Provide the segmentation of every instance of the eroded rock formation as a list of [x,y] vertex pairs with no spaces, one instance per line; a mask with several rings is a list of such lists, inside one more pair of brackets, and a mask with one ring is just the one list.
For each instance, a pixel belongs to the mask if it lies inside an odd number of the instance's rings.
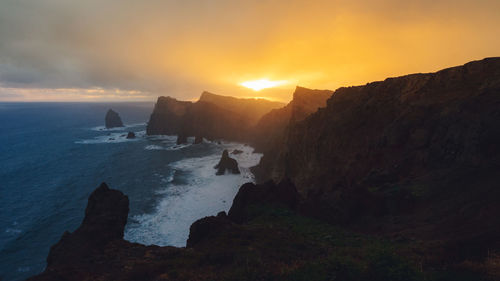
[[222,154],[221,158],[219,162],[214,168],[217,169],[216,175],[223,175],[228,171],[233,174],[240,174],[237,161],[229,156],[228,150],[224,150]]
[[119,114],[111,109],[109,109],[106,114],[105,119],[105,127],[109,129],[109,128],[122,127],[124,126],[120,117]]

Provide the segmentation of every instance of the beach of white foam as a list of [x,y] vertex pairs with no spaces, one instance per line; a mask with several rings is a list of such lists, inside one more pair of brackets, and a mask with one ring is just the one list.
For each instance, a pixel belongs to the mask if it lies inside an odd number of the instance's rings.
[[[224,143],[220,144],[210,143],[216,147],[217,153],[204,157],[188,158],[169,164],[170,168],[174,171],[179,171],[186,176],[182,184],[175,184],[170,176],[164,186],[158,192],[162,197],[152,213],[133,216],[127,226],[124,239],[148,245],[153,244],[163,246],[185,246],[189,233],[189,227],[195,221],[206,216],[216,215],[220,211],[228,211],[231,206],[234,197],[242,184],[255,181],[253,175],[250,171],[250,167],[257,165],[262,155],[253,152],[252,147],[236,143]],[[229,150],[230,156],[238,161],[241,174],[237,175],[230,174],[216,176],[214,167],[220,159],[223,148]],[[243,152],[237,154],[230,154],[236,149]],[[150,145],[148,149],[157,149]]]

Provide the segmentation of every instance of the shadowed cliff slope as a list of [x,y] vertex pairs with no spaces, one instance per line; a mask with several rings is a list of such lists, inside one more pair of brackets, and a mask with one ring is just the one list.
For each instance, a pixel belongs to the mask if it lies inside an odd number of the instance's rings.
[[282,106],[284,104],[260,99],[241,99],[230,97],[216,95],[207,92],[203,92],[198,102],[194,102],[179,101],[170,97],[159,97],[152,114],[148,123],[147,130],[147,135],[163,134],[167,135],[180,134],[184,134],[188,136],[202,136],[208,139],[221,139],[245,141],[249,138],[251,128],[257,121],[263,115],[272,109]]
[[248,183],[242,186],[234,200],[228,215],[222,212],[215,216],[202,218],[192,224],[186,248],[147,246],[123,240],[123,232],[128,212],[128,198],[119,191],[109,189],[104,183],[90,196],[83,224],[73,233],[65,233],[59,242],[52,247],[48,257],[46,271],[28,280],[326,280],[361,281],[467,281],[495,280],[495,265],[500,259],[492,255],[485,261],[470,261],[464,264],[463,259],[451,259],[446,257],[446,249],[440,243],[398,238],[384,238],[354,232],[300,215],[300,210],[306,203],[289,180],[276,184],[269,182],[259,185]]
[[263,115],[269,112],[274,109],[282,107],[284,104],[280,102],[266,100],[264,99],[255,99],[247,98],[249,99],[238,98],[227,96],[218,95],[205,91],[200,95],[199,101],[211,103],[216,105],[222,108],[236,112],[248,119],[252,125],[256,123]]
[[273,149],[283,137],[285,130],[290,123],[301,121],[309,115],[315,112],[320,108],[326,106],[326,100],[332,95],[333,91],[327,90],[313,90],[297,86],[294,92],[292,101],[282,108],[274,109],[261,117],[253,131],[254,131],[252,138],[252,145],[259,151],[265,152],[270,149]]
[[301,192],[306,193],[309,189],[328,188],[336,186],[350,186],[367,180],[396,181],[406,178],[422,176],[430,171],[463,167],[475,167],[498,164],[500,132],[500,93],[500,58],[491,58],[428,74],[415,74],[367,84],[363,86],[340,88],[329,98],[327,107],[313,114],[302,122],[297,122],[287,131],[283,146],[277,148],[278,154],[265,155],[264,163],[270,172],[269,176],[276,179],[288,176],[295,182]]
[[356,87],[340,88],[329,99],[326,107],[289,127],[281,145],[265,155],[260,165],[260,171],[267,172],[267,176],[275,179],[290,178],[307,201],[309,214],[336,223],[349,224],[360,230],[386,235],[397,235],[445,241],[448,255],[456,257],[485,256],[490,249],[499,249],[500,225],[498,221],[500,195],[498,171],[500,164],[500,58],[490,58],[428,74],[414,74]]

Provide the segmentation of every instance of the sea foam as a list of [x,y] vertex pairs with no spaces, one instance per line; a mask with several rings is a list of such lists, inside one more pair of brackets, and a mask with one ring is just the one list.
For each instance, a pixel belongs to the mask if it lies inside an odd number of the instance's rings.
[[[254,181],[254,177],[249,168],[259,163],[262,154],[253,153],[253,148],[242,144],[230,143],[223,144],[210,144],[218,147],[217,153],[208,156],[184,159],[170,164],[170,168],[174,171],[178,171],[188,175],[183,183],[175,184],[170,176],[168,183],[159,193],[163,196],[153,213],[132,216],[125,233],[125,239],[131,241],[149,245],[153,244],[163,246],[167,245],[180,247],[185,246],[189,233],[189,227],[195,221],[206,216],[215,215],[221,211],[228,211],[240,186],[245,183]],[[221,176],[216,176],[214,166],[218,163],[223,149],[227,149],[231,152],[236,149],[241,150],[242,154],[230,155],[238,161],[241,174],[237,175],[229,174]]]
[[125,132],[109,132],[108,134],[104,135],[97,136],[91,139],[87,139],[75,141],[76,144],[94,144],[115,143],[130,142],[139,140],[145,136],[145,131],[138,131],[140,132],[135,132],[136,137],[131,139],[127,139],[127,133]]

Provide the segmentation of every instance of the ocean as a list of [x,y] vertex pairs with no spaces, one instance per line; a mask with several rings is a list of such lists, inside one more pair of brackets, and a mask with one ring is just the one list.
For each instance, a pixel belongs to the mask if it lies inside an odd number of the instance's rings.
[[[23,280],[44,270],[50,246],[56,243],[65,231],[74,231],[81,223],[89,194],[102,182],[106,182],[111,188],[120,190],[129,196],[130,211],[124,239],[134,242],[164,246],[169,245],[181,247],[185,246],[191,223],[198,219],[230,208],[233,199],[242,184],[254,180],[249,168],[259,162],[261,155],[254,152],[250,146],[238,143],[205,141],[201,144],[192,145],[192,138],[185,145],[176,145],[176,136],[145,136],[146,123],[153,108],[154,103],[0,103],[0,280]],[[214,166],[225,148],[231,151],[238,149],[244,152],[233,156],[240,165],[241,175],[215,176]],[[104,128],[104,116],[109,107],[119,113],[126,127],[108,130]],[[136,139],[125,139],[128,131],[136,132]]]

